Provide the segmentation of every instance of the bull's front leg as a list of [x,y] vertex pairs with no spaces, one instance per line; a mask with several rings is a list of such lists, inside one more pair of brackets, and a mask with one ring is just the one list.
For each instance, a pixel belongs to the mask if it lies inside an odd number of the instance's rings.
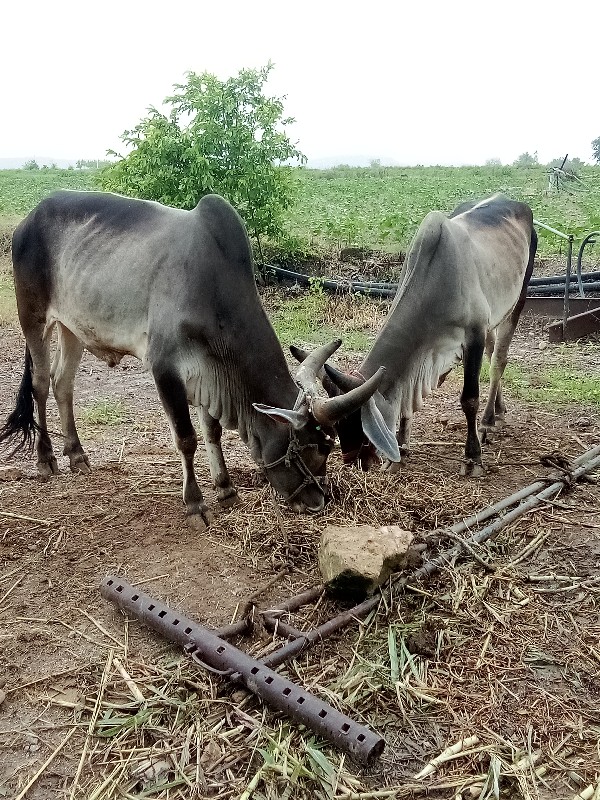
[[464,476],[479,477],[484,473],[481,457],[481,444],[477,429],[477,417],[479,405],[479,378],[483,356],[485,340],[484,332],[474,331],[464,348],[463,354],[464,374],[463,390],[461,394],[461,406],[467,422],[467,436],[465,450],[465,460],[461,467],[460,474]]
[[194,473],[194,455],[197,448],[197,437],[191,421],[185,386],[180,377],[169,367],[163,368],[159,366],[152,369],[159,396],[168,418],[172,432],[175,446],[181,457],[183,476],[183,498],[189,522],[192,526],[201,530],[209,525],[213,517],[205,503]]
[[206,409],[199,407],[197,411],[207,453],[212,480],[217,493],[218,501],[222,508],[227,508],[235,504],[240,500],[228,472],[221,446],[222,427],[219,422],[212,417]]

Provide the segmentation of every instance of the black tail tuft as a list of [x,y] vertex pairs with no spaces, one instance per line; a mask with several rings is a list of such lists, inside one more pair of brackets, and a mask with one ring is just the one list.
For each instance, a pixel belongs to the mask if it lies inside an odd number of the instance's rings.
[[0,442],[12,442],[16,439],[21,438],[11,455],[24,449],[28,452],[32,451],[34,445],[36,432],[40,430],[34,418],[34,403],[32,373],[32,358],[28,347],[26,347],[23,377],[16,398],[16,405],[14,410],[0,429]]

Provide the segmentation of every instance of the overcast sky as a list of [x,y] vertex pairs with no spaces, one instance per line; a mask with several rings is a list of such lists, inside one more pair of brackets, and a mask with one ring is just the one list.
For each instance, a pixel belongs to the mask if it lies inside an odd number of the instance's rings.
[[150,104],[159,105],[188,71],[212,71],[223,79],[246,67],[261,67],[270,59],[276,64],[268,85],[273,94],[286,95],[285,110],[298,121],[289,132],[309,158],[362,156],[393,159],[402,164],[478,164],[495,157],[510,163],[523,151],[538,151],[542,163],[566,153],[590,161],[592,140],[600,135],[598,28],[596,3],[574,0],[559,5],[537,0],[475,0],[390,0],[386,2],[251,0],[141,2],[129,0],[86,3],[55,0],[45,3],[9,2],[2,9],[0,157],[102,158],[108,148],[120,149],[120,133],[136,124]]

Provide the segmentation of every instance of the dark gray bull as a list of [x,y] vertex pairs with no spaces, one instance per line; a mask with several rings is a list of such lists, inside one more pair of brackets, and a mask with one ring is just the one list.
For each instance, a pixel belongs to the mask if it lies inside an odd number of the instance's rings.
[[[290,375],[282,349],[261,304],[254,282],[250,245],[241,219],[225,200],[212,194],[203,198],[194,210],[186,211],[106,193],[61,191],[43,200],[17,228],[13,238],[13,263],[19,318],[26,340],[25,367],[16,407],[0,431],[0,441],[20,439],[17,448],[36,444],[38,469],[44,477],[58,472],[46,424],[46,405],[51,381],[59,412],[66,455],[74,472],[89,472],[89,462],[78,437],[73,412],[73,382],[84,347],[113,367],[127,354],[141,359],[153,375],[183,466],[183,497],[188,515],[202,527],[211,519],[193,470],[197,440],[188,405],[196,406],[213,479],[221,506],[233,504],[238,496],[229,476],[221,448],[222,427],[237,429],[274,488],[298,511],[318,512],[324,506],[326,461],[334,443],[334,423],[366,402],[381,382],[384,370],[344,398],[317,398],[316,374],[341,342],[320,347],[298,371],[299,388]],[[50,364],[50,333],[55,326],[58,332],[57,350]]]
[[[479,377],[484,349],[490,358],[490,389],[482,420],[483,436],[504,418],[505,408],[501,387],[509,346],[524,304],[537,245],[531,209],[526,205],[497,194],[481,202],[462,204],[448,217],[438,211],[429,213],[418,230],[405,261],[398,290],[386,322],[358,371],[350,375],[342,373],[327,364],[324,385],[330,394],[355,390],[382,365],[387,369],[378,391],[362,409],[337,425],[345,463],[359,462],[365,470],[378,460],[373,446],[380,424],[371,414],[376,406],[386,425],[396,432],[401,455],[409,452],[411,420],[414,412],[422,408],[423,401],[444,379],[453,366],[462,360],[465,369],[461,404],[467,423],[467,438],[461,474],[477,476],[482,473],[481,444],[477,428],[479,401]],[[386,469],[397,469],[398,458],[385,463]],[[294,349],[294,355],[300,360],[307,354]]]

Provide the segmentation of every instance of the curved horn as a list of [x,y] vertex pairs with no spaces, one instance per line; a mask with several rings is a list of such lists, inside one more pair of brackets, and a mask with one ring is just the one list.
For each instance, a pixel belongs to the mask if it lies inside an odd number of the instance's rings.
[[306,356],[305,360],[300,365],[296,373],[296,379],[299,385],[309,394],[316,394],[317,389],[316,384],[318,379],[318,375],[325,363],[342,344],[341,339],[337,339],[328,344],[320,346]]
[[377,390],[383,379],[385,372],[385,367],[381,366],[373,376],[345,394],[327,399],[317,398],[312,402],[311,411],[314,417],[319,423],[332,426],[345,417],[357,410],[367,402]]
[[340,389],[345,392],[351,391],[351,390],[360,386],[365,382],[364,379],[339,371],[334,367],[326,363],[324,366],[325,371],[330,380]]
[[305,349],[299,347],[292,344],[289,348],[290,352],[295,359],[300,363],[304,362],[309,355],[308,351],[304,350]]

